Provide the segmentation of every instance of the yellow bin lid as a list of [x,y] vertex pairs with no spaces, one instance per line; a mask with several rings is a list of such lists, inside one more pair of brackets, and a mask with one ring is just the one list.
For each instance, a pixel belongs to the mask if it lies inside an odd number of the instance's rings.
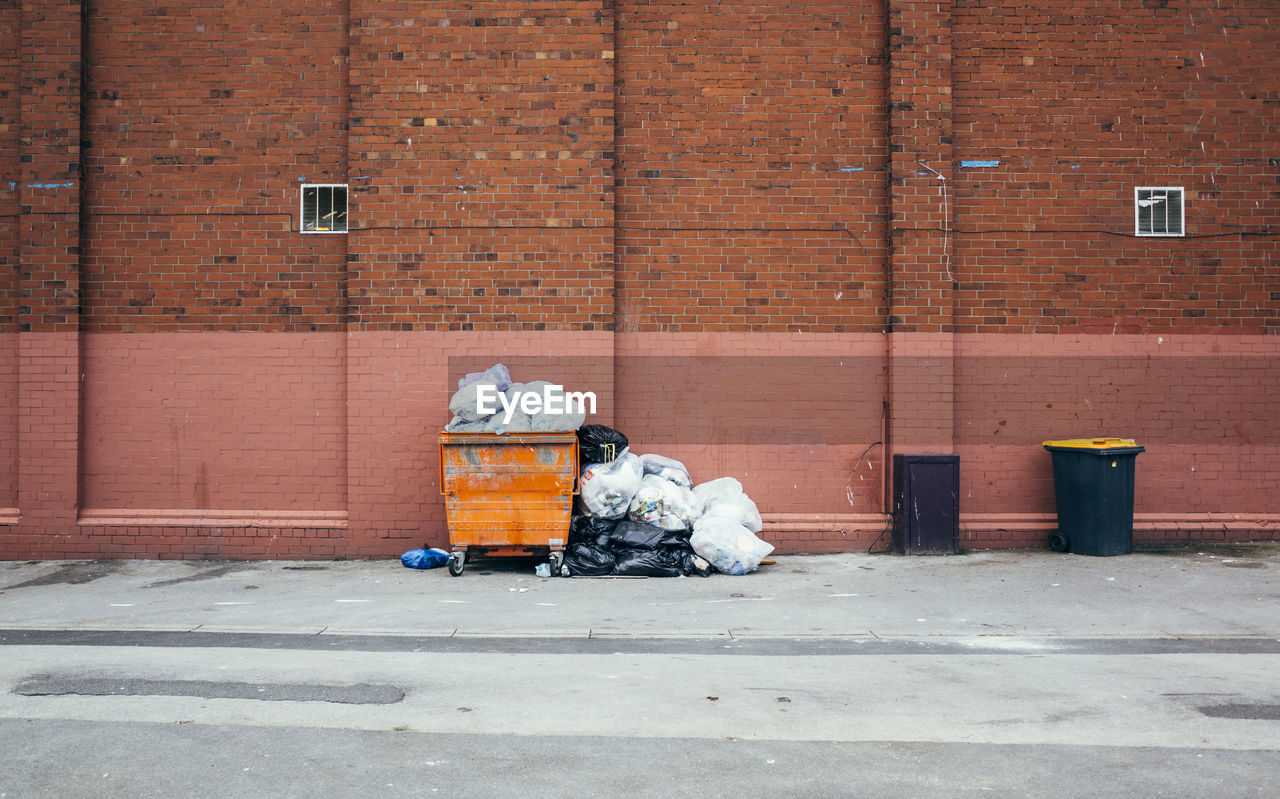
[[1076,439],[1043,441],[1043,446],[1060,448],[1100,450],[1122,448],[1132,448],[1138,446],[1135,440],[1115,437],[1097,437],[1093,438],[1080,438]]

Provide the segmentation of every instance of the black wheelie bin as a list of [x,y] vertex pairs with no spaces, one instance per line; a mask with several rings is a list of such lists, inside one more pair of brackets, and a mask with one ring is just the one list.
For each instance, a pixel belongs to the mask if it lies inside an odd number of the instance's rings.
[[1132,550],[1135,463],[1137,455],[1146,450],[1131,439],[1101,437],[1042,442],[1052,456],[1059,531],[1050,536],[1049,546],[1056,551],[1098,556],[1129,554]]

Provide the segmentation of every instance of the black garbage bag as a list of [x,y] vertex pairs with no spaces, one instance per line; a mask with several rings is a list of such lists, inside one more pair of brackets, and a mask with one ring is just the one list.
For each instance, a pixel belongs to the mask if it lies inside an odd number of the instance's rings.
[[564,564],[569,570],[570,574],[576,576],[601,576],[611,574],[615,566],[616,558],[614,554],[607,546],[607,536],[598,542],[583,542],[570,545],[566,552]]
[[617,525],[618,520],[600,518],[586,515],[574,515],[571,519],[569,531],[568,543],[571,545],[579,543],[594,543],[602,537],[607,541]]
[[630,549],[651,550],[661,547],[687,547],[691,532],[686,530],[670,531],[646,523],[629,520],[618,521],[610,536],[611,547],[615,549]]
[[654,549],[619,549],[612,573],[619,576],[676,577],[684,575],[683,559],[679,548],[671,547],[659,547]]
[[611,461],[623,452],[629,445],[627,437],[620,432],[604,425],[584,425],[577,430],[581,467],[593,463],[606,463]]
[[697,573],[707,577],[712,570],[708,563],[699,568],[689,541],[689,530],[668,531],[654,525],[628,520],[611,520],[576,514],[570,521],[569,539],[564,561],[572,576],[623,576],[674,577]]
[[708,561],[697,556],[690,546],[680,551],[681,567],[683,574],[688,575],[696,574],[702,577],[709,577],[715,571]]

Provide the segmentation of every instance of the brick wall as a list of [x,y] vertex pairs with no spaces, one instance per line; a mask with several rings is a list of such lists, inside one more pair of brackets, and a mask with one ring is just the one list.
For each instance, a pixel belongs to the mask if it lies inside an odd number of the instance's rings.
[[18,3],[0,4],[0,507],[11,510],[3,516],[11,516],[18,503],[18,342],[21,247],[18,185],[21,179],[20,157],[21,149],[21,15]]
[[83,263],[84,331],[240,330],[303,331],[340,329],[344,312],[346,242],[343,236],[298,235],[299,182],[346,183],[347,21],[342,3],[320,7],[268,0],[234,12],[219,4],[184,6],[180,12],[135,0],[92,0],[86,4],[85,174]]
[[887,29],[889,89],[890,179],[887,330],[889,339],[886,437],[889,457],[904,453],[950,453],[954,445],[954,375],[952,242],[947,188],[952,176],[952,32],[950,3],[902,2],[890,4]]
[[[18,354],[19,336],[12,332],[0,332],[0,508],[12,510],[18,507],[19,461],[18,438]],[[13,514],[0,512],[0,516],[8,516]]]
[[[1051,461],[1038,445],[1043,439],[1103,434],[1131,436],[1148,446],[1136,469],[1136,534],[1139,538],[1234,537],[1273,530],[1271,491],[1280,457],[1271,429],[1277,351],[1272,336],[1278,325],[1275,222],[1280,216],[1275,141],[1280,80],[1272,60],[1256,54],[1274,51],[1269,12],[1256,4],[1185,2],[1114,5],[1086,1],[1029,7],[1024,3],[955,5],[953,19],[955,329],[968,335],[957,345],[955,423],[972,542],[1037,545],[1054,525]],[[1134,238],[1134,186],[1185,186],[1186,238]]]
[[[1040,545],[1055,522],[1046,438],[1105,433],[1139,437],[1138,535],[1150,539],[1275,537],[1280,445],[1273,437],[1280,283],[1276,277],[1278,67],[1267,10],[1255,4],[1183,0],[1145,4],[1064,3],[578,2],[352,0],[314,9],[272,0],[171,9],[138,0],[0,3],[0,221],[0,556],[324,557],[393,555],[412,545],[447,543],[433,449],[458,375],[504,359],[525,379],[555,379],[606,398],[596,420],[619,425],[639,449],[685,459],[698,480],[733,474],[761,504],[769,537],[785,552],[867,548],[887,525],[884,465],[895,451],[959,452],[966,546]],[[1131,235],[1134,185],[1185,185],[1189,237],[1158,240]],[[299,185],[305,182],[350,184],[349,234],[299,234]]]
[[886,371],[883,335],[874,334],[705,333],[629,333],[616,336],[614,353],[616,402],[615,423],[628,436],[634,452],[662,454],[681,459],[698,483],[725,475],[739,479],[751,496],[766,499],[767,510],[779,513],[874,513],[882,508],[883,481],[878,462],[851,480],[864,454],[881,439]]
[[[79,206],[80,183],[81,5],[66,3],[22,4],[19,22],[21,54],[18,76],[21,95],[17,176],[19,206],[18,243],[19,261],[17,323],[18,330],[16,402],[19,458],[17,503],[24,525],[39,535],[57,534],[74,524],[77,501],[78,394]],[[25,551],[20,527],[16,550]]]
[[881,3],[798,2],[772,6],[753,3],[696,4],[657,2],[617,3],[617,299],[619,328],[640,331],[773,331],[862,332],[881,329],[884,309],[885,172],[888,148],[885,126],[884,13]]
[[402,228],[363,230],[350,234],[350,321],[353,329],[412,331],[425,329],[461,331],[500,330],[607,330],[612,328],[612,231],[595,227],[566,231],[556,228],[498,226],[494,229]]
[[613,187],[613,22],[609,2],[473,3],[354,1],[351,7],[351,111],[349,144],[354,230],[349,236],[349,319],[355,330],[606,330],[612,327]]
[[21,178],[21,163],[22,100],[20,58],[22,53],[21,38],[21,17],[19,3],[0,4],[0,331],[15,332],[18,328],[20,243],[19,186]]
[[[954,12],[954,155],[961,167],[954,176],[956,234],[957,328],[967,332],[1138,332],[1226,330],[1242,333],[1275,332],[1280,323],[1276,265],[1280,196],[1274,188],[1280,171],[1275,142],[1280,130],[1280,70],[1276,70],[1273,10],[1261,4],[1201,0],[1117,5],[1089,0],[1061,3],[957,3]],[[1185,186],[1186,239],[1134,239],[1133,188],[1143,186]]]
[[1148,449],[1138,462],[1136,511],[1190,513],[1219,505],[1252,512],[1265,511],[1280,471],[1276,458],[1280,443],[1272,417],[1272,401],[1280,387],[1276,344],[1267,336],[1158,336],[1064,335],[1060,336],[965,334],[957,362],[957,444],[967,456],[963,475],[968,508],[975,512],[1041,512],[1052,504],[1051,459],[1039,446],[1044,440],[1093,435],[1115,435],[1134,438]]
[[971,543],[985,545],[1038,545],[1055,526],[1052,458],[1040,445],[1045,440],[1100,435],[1130,436],[1147,449],[1137,459],[1135,483],[1135,535],[1141,540],[1247,540],[1250,536],[1272,535],[1278,523],[1272,498],[1280,480],[1280,444],[1273,421],[1280,349],[1272,335],[1049,335],[963,334],[957,345],[957,450],[962,460],[962,501]]
[[210,517],[216,511],[346,511],[346,446],[345,337],[340,334],[232,333],[95,334],[84,337],[81,472],[81,516],[144,509],[154,513],[189,509]]

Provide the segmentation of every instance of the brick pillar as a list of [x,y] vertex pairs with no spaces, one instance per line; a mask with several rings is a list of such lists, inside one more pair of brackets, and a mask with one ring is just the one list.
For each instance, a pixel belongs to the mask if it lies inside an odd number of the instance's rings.
[[81,2],[22,2],[21,66],[20,237],[18,380],[19,536],[30,539],[20,551],[56,557],[79,554],[57,542],[76,535],[79,425],[79,325],[81,37]]
[[350,117],[348,152],[352,197],[348,243],[348,500],[350,545],[359,552],[402,552],[407,544],[441,543],[443,507],[437,484],[437,437],[449,399],[449,356],[598,357],[595,340],[613,325],[613,6],[610,0],[544,8],[526,4],[397,3],[353,0],[350,7]]
[[951,125],[951,3],[890,0],[888,30],[891,176],[890,189],[890,315],[889,350],[890,452],[951,452],[954,440],[953,279],[951,272],[952,241],[947,231],[953,224]]

